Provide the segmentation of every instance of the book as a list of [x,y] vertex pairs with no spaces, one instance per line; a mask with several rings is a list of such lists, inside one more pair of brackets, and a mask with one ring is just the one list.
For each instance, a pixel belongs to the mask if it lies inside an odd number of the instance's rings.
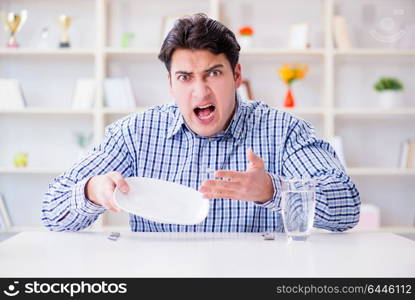
[[340,161],[345,168],[347,167],[345,157],[344,158],[343,143],[342,138],[339,136],[335,136],[331,138],[329,142],[335,151]]
[[408,139],[403,142],[402,143],[400,148],[399,163],[398,167],[402,169],[410,168],[414,168],[415,166],[415,139]]
[[334,40],[335,44],[338,49],[348,49],[352,48],[352,44],[351,42],[350,35],[348,27],[346,20],[343,16],[338,15],[334,15],[336,16],[333,16],[333,30]]
[[124,91],[126,95],[125,98],[126,103],[127,107],[131,108],[135,108],[136,106],[136,102],[134,96],[130,79],[127,77],[125,77],[124,80]]
[[403,142],[402,141],[401,146],[399,160],[398,167],[401,168],[406,168],[407,162],[408,152],[409,144],[409,140],[407,140]]
[[415,139],[412,139],[408,140],[408,151],[407,155],[406,168],[414,168],[415,166]]
[[0,110],[4,110],[23,109],[26,105],[26,104],[19,81],[14,79],[0,79]]
[[92,108],[94,102],[96,90],[96,83],[94,79],[86,78],[79,78],[81,79],[77,79],[75,87],[73,96],[72,107],[76,109],[85,109]]
[[309,24],[306,22],[303,22],[291,25],[290,30],[290,32],[289,47],[295,49],[305,49],[309,47]]
[[136,107],[136,105],[134,97],[130,80],[126,77],[122,78],[106,78],[104,82],[105,104],[107,107],[118,108],[123,108],[127,109]]
[[2,226],[4,229],[8,228],[12,226],[12,224],[9,213],[8,212],[5,200],[3,195],[1,193],[0,195],[0,222]]

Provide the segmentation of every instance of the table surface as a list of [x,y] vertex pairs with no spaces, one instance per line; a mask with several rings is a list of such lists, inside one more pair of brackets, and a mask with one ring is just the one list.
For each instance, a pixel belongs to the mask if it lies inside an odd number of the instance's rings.
[[276,240],[264,240],[261,233],[143,233],[123,232],[117,241],[108,240],[108,233],[83,232],[22,232],[0,243],[0,277],[415,277],[415,241],[389,233],[315,233],[305,242],[294,242],[288,243],[284,234],[276,234]]

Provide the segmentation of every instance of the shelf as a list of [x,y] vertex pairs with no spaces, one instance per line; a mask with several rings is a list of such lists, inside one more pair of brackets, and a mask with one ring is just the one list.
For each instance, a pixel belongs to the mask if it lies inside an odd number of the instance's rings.
[[128,221],[127,221],[125,226],[117,226],[107,225],[103,225],[100,227],[90,228],[86,229],[86,231],[99,232],[131,232],[131,229],[129,225],[128,226]]
[[415,117],[415,108],[401,108],[391,109],[369,108],[346,108],[344,109],[336,109],[334,110],[334,114],[338,116],[376,116],[405,115],[414,115]]
[[402,50],[394,49],[350,49],[348,50],[334,50],[334,55],[343,56],[377,56],[375,55],[382,56],[414,56],[415,58],[415,52],[414,50],[410,50],[400,49]]
[[11,48],[0,48],[0,55],[56,55],[91,55],[91,56],[95,55],[95,50],[93,49],[81,49],[77,48],[69,49],[46,49],[24,48],[19,48],[15,49]]
[[23,108],[25,109],[4,110],[0,110],[0,114],[21,114],[26,115],[24,114],[33,115],[39,114],[44,115],[42,114],[51,115],[93,115],[95,110],[91,109],[81,109],[59,108]]
[[360,175],[381,176],[414,176],[415,174],[415,169],[410,169],[390,168],[350,168],[347,170],[347,174],[355,176]]
[[34,168],[30,167],[22,168],[8,167],[10,168],[0,168],[0,174],[21,174],[32,175],[30,174],[38,175],[47,174],[45,175],[54,174],[60,174],[64,172],[65,171],[64,169],[48,168],[41,168],[43,167],[38,168]]
[[147,55],[153,55],[157,57],[159,53],[160,49],[156,48],[106,48],[104,52],[107,54],[114,55]]
[[[415,233],[415,226],[382,226],[378,228],[368,229],[353,228],[345,231],[349,233],[354,232],[374,232],[395,233]],[[324,229],[317,228],[313,228],[311,232],[320,233],[327,233],[328,231]]]
[[[127,224],[124,226],[110,226],[112,225],[94,226],[98,223],[94,223],[92,226],[87,228],[82,231],[85,232],[131,232],[131,227]],[[40,225],[38,226],[12,226],[8,228],[4,229],[0,229],[0,233],[3,232],[13,232],[34,231],[50,231],[45,227]]]
[[307,55],[320,56],[324,55],[324,50],[322,49],[299,49],[279,48],[251,48],[253,49],[245,50],[241,50],[241,55],[267,55],[265,56],[274,55]]
[[[254,48],[247,50],[242,50],[240,55],[262,55],[266,56],[273,55],[315,55],[319,56],[324,54],[324,49],[299,49],[277,48]],[[143,55],[158,55],[160,50],[159,48],[124,48],[126,49],[120,48],[106,48],[105,53],[109,54],[120,55],[124,54]]]
[[400,227],[394,226],[380,226],[382,227],[371,229],[358,229],[360,228],[354,229],[354,228],[348,231],[349,232],[374,232],[393,233],[415,233],[415,227],[413,226],[406,226],[408,227],[402,226],[398,226]]
[[104,114],[109,114],[107,115],[114,114],[124,114],[126,115],[139,112],[143,112],[151,107],[137,107],[133,109],[114,108],[104,108],[103,111]]
[[280,110],[294,114],[303,115],[323,115],[325,112],[326,111],[322,108],[292,108],[294,109],[279,107],[274,107]]
[[[298,108],[290,109],[278,107],[274,107],[277,109],[294,114],[303,115],[321,115],[325,113],[324,109],[320,108]],[[129,114],[137,112],[143,112],[148,109],[152,107],[150,106],[146,107],[138,107],[134,109],[111,108],[104,108],[103,111],[104,114]]]
[[13,226],[8,228],[0,230],[0,232],[16,232],[14,233],[29,231],[49,231],[46,227],[40,226]]
[[[310,55],[321,56],[326,53],[325,49],[320,48],[312,49],[301,49],[279,48],[253,48],[246,50],[241,50],[241,55]],[[373,56],[371,55],[388,56],[415,56],[415,51],[411,50],[378,49],[352,49],[350,50],[335,50],[331,53],[338,56],[351,56],[355,55],[357,56],[364,55]],[[104,53],[111,54],[121,54],[154,55],[158,55],[160,48],[106,48]],[[54,52],[60,52],[58,49]]]

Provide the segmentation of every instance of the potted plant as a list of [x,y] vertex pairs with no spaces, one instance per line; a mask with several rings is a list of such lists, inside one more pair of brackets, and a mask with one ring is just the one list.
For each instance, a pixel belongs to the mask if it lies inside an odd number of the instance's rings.
[[389,77],[381,77],[374,85],[375,90],[380,93],[379,95],[380,105],[384,108],[389,108],[398,107],[402,105],[402,97],[403,85],[398,79]]
[[87,133],[77,132],[79,133],[75,133],[78,146],[79,147],[78,158],[81,159],[85,157],[87,155],[88,149],[91,143],[93,138],[93,134],[91,133]]
[[241,47],[241,49],[245,50],[250,48],[252,45],[254,31],[252,27],[248,26],[244,26],[246,27],[241,27],[239,30],[239,36],[238,41]]

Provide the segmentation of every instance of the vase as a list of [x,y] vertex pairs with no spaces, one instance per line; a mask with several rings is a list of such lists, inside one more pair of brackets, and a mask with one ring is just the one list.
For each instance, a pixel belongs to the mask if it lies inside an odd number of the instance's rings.
[[246,50],[251,48],[252,46],[253,41],[253,37],[248,35],[240,35],[238,41],[239,44],[242,50]]
[[385,109],[400,107],[402,106],[402,93],[399,91],[388,90],[380,92],[379,98],[380,106]]
[[292,94],[291,88],[289,85],[287,91],[284,101],[284,107],[288,108],[292,108],[295,107],[295,102],[294,98]]

